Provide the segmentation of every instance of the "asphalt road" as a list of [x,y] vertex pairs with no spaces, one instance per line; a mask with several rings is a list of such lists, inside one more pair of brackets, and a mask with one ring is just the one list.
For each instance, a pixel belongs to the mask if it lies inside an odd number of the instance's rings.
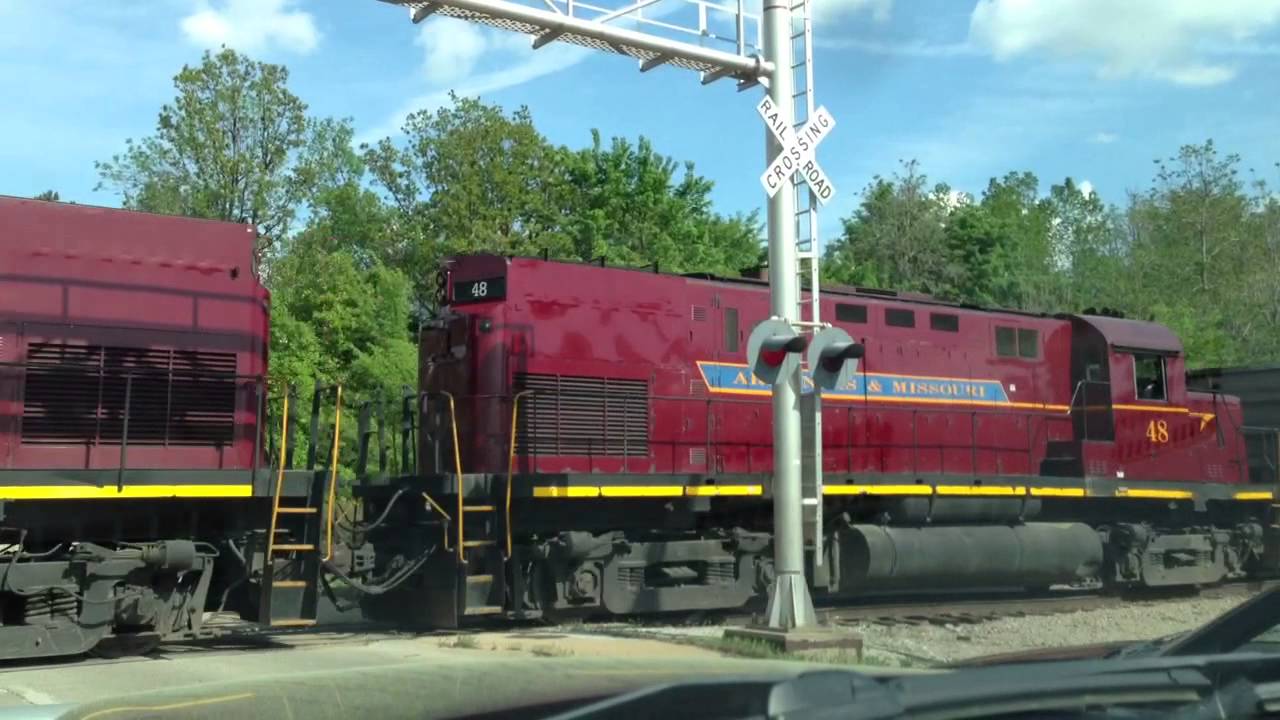
[[56,717],[71,705],[79,706],[65,716],[89,719],[128,717],[349,718],[356,712],[374,717],[447,717],[484,709],[498,709],[628,689],[697,675],[754,674],[801,667],[795,664],[723,658],[710,651],[652,640],[608,638],[595,635],[534,630],[455,635],[430,635],[300,633],[229,647],[169,648],[145,657],[108,661],[90,659],[49,664],[0,666],[0,720],[19,717]]

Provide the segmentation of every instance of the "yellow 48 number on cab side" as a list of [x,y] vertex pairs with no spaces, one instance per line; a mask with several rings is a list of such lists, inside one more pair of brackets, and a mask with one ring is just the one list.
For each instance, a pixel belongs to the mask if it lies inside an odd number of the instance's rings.
[[1146,433],[1147,438],[1154,443],[1161,444],[1169,442],[1168,423],[1164,420],[1154,420],[1149,423]]

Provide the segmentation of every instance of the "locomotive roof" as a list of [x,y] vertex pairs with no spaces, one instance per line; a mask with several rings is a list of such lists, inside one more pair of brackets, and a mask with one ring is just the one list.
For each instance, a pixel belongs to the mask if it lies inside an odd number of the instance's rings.
[[[1018,315],[1029,317],[1067,319],[1071,315],[1043,313],[942,300],[927,294],[834,284],[824,284],[821,289],[822,294],[870,299],[891,300],[974,311]],[[664,272],[654,266],[637,267],[618,265],[606,265],[601,261],[589,262],[520,255],[498,256],[486,253],[473,253],[451,256],[450,259],[481,256],[502,257],[507,260],[517,259],[536,262],[584,267],[600,267],[615,270],[659,275],[670,277],[765,288],[770,284],[766,279],[743,276],[730,277],[708,273],[678,273]]]
[[[895,301],[986,313],[1012,315],[1032,318],[1066,320],[1078,318],[1094,327],[1112,347],[1126,349],[1143,349],[1180,355],[1183,349],[1179,338],[1168,328],[1158,323],[1092,313],[1041,313],[942,300],[924,294],[839,285],[824,285],[821,292],[825,295]],[[605,265],[603,261],[586,262],[525,256],[501,256],[485,253],[451,256],[449,260],[481,256],[508,261],[515,259],[539,263],[608,268],[613,270],[662,275],[671,277],[747,286],[763,289],[770,285],[766,279],[749,277],[726,277],[708,273],[665,273],[655,266],[635,267]]]

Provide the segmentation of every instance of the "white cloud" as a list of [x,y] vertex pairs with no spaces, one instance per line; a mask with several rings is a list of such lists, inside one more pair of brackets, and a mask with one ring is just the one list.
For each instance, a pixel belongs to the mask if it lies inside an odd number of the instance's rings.
[[979,0],[970,18],[970,41],[1000,61],[1038,53],[1062,59],[1080,59],[1095,65],[1099,76],[1106,78],[1141,76],[1156,78],[1183,85],[1198,86],[1219,84],[1233,79],[1237,69],[1231,64],[1208,61],[1204,56],[1214,54],[1208,47],[1214,44],[1233,44],[1251,39],[1280,21],[1280,0],[995,0]]
[[1116,142],[1118,139],[1118,135],[1114,133],[1103,131],[1099,131],[1089,137],[1089,142],[1096,144],[1110,144]]
[[245,52],[254,53],[276,46],[293,52],[307,53],[315,49],[321,36],[311,13],[293,9],[294,0],[226,0],[220,3],[200,0],[195,11],[181,20],[180,27],[190,42],[205,47],[229,46]]
[[888,20],[891,14],[893,0],[810,0],[810,6],[813,11],[815,22],[830,21],[842,16],[848,16],[864,12],[868,13],[876,22],[883,22]]
[[467,98],[498,92],[561,71],[579,63],[593,52],[582,47],[557,42],[537,51],[532,49],[530,36],[481,26],[450,18],[434,18],[423,25],[415,42],[424,49],[423,76],[426,81],[426,91],[410,99],[382,123],[358,134],[357,143],[371,142],[399,133],[406,116],[420,110],[432,111],[449,103],[450,91]]
[[422,26],[414,43],[424,50],[423,71],[426,78],[431,85],[446,85],[463,80],[471,76],[478,61],[483,57],[501,53],[518,53],[529,48],[531,37],[522,34],[495,30],[452,18],[441,18]]
[[1077,184],[1077,188],[1082,195],[1087,198],[1095,194],[1095,189],[1091,181],[1086,179]]
[[860,38],[827,38],[819,35],[814,43],[820,47],[834,49],[849,49],[875,55],[920,58],[947,58],[974,54],[978,51],[967,43],[934,43],[921,40],[895,41],[872,40]]

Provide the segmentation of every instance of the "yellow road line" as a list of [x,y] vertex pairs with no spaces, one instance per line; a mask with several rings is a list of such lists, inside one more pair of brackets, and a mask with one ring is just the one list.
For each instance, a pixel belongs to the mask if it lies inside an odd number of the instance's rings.
[[134,714],[144,711],[164,711],[189,708],[236,701],[256,697],[255,693],[248,692],[239,694],[179,702],[165,705],[139,706],[123,706],[99,710],[83,716],[81,720],[91,720],[113,714],[122,713],[129,713]]

